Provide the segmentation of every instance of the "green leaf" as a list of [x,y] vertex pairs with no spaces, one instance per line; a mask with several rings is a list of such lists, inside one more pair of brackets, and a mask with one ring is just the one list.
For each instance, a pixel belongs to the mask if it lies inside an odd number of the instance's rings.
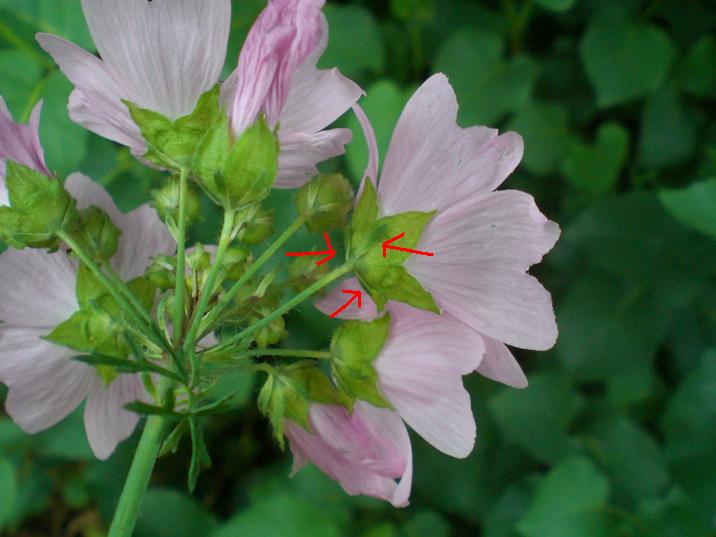
[[265,537],[342,537],[346,535],[345,531],[321,504],[309,501],[299,496],[278,493],[261,499],[231,518],[226,524],[213,533],[211,537],[258,536]]
[[629,132],[623,127],[616,123],[605,123],[599,127],[594,144],[589,145],[578,142],[572,145],[568,150],[562,165],[562,170],[568,182],[576,188],[594,194],[602,194],[612,189],[617,182],[628,155],[629,149]]
[[188,488],[189,492],[193,492],[195,488],[202,468],[210,468],[212,463],[211,459],[206,446],[203,430],[199,419],[194,417],[188,418],[192,443],[192,454],[189,473],[188,474]]
[[333,375],[343,392],[355,400],[362,400],[379,407],[390,407],[389,403],[385,400],[378,387],[378,375],[374,368],[374,363],[387,340],[391,324],[390,314],[386,314],[382,317],[369,322],[359,321],[349,321],[339,328],[334,334],[331,344],[331,365]]
[[89,50],[94,48],[93,42],[83,17],[78,17],[76,6],[68,3],[58,2],[54,0],[24,0],[20,3],[9,0],[0,0],[0,8],[9,10],[21,21],[34,27],[38,31],[59,35]]
[[676,165],[687,161],[693,154],[696,148],[697,134],[694,120],[686,109],[678,93],[674,88],[669,87],[663,89],[649,98],[643,111],[639,149],[639,162],[645,166],[658,168]]
[[6,529],[14,517],[18,492],[18,487],[15,475],[15,470],[12,464],[4,457],[0,456],[0,530]]
[[663,205],[675,219],[685,226],[699,231],[716,239],[716,179],[709,179],[692,184],[683,190],[661,190],[660,199]]
[[506,114],[520,109],[527,104],[531,96],[538,72],[538,66],[533,60],[523,55],[517,55],[508,60],[505,56],[504,43],[500,35],[475,28],[466,28],[455,33],[445,41],[436,56],[434,70],[443,72],[448,75],[460,102],[460,121],[465,124],[495,124]]
[[210,535],[217,526],[217,522],[212,515],[193,499],[175,490],[166,488],[150,488],[146,493],[142,501],[141,512],[137,522],[137,527],[134,533],[135,537],[196,537],[202,535]]
[[596,470],[589,460],[579,457],[573,457],[562,462],[545,477],[538,487],[532,503],[526,514],[517,525],[520,534],[526,537],[562,536],[577,537],[611,537],[616,534],[615,523],[605,509],[609,492],[609,484],[605,477]]
[[508,129],[515,131],[523,136],[525,143],[524,165],[530,172],[543,175],[551,173],[557,170],[569,146],[569,131],[567,111],[561,105],[550,103],[534,102],[517,113],[509,124]]
[[[384,67],[384,55],[382,39],[379,27],[370,11],[362,6],[330,3],[323,9],[331,31],[331,37],[326,50],[320,60],[319,67],[328,68],[338,67],[344,75],[350,78],[361,80],[368,74],[374,75],[383,71]],[[360,43],[360,48],[354,45]]]
[[695,96],[716,99],[716,37],[709,35],[703,37],[694,44],[682,61],[678,69],[677,74],[681,88]]
[[32,103],[28,100],[39,83],[42,72],[40,67],[33,57],[24,52],[17,50],[1,50],[0,55],[0,70],[3,74],[2,96],[5,100],[8,108],[14,112],[15,119],[19,122],[26,122]]
[[213,126],[220,116],[225,115],[221,109],[219,102],[219,87],[218,85],[202,95],[192,113],[173,121],[159,113],[151,110],[141,108],[129,101],[125,101],[132,118],[139,128],[141,133],[147,144],[147,151],[144,156],[148,160],[160,166],[176,171],[190,168],[200,143],[206,132]]
[[558,12],[564,12],[569,10],[575,5],[575,0],[537,0],[537,3],[546,9],[551,11]]
[[664,81],[675,55],[675,47],[667,34],[660,28],[644,24],[634,24],[620,16],[597,16],[584,35],[580,44],[580,55],[588,76],[596,90],[598,105],[603,108],[625,103],[647,95],[658,89]]
[[353,207],[354,195],[351,185],[341,174],[331,174],[327,175],[319,175],[302,187],[296,194],[296,204],[299,215],[306,220],[306,225],[311,232],[331,231],[345,226],[348,214]]
[[529,388],[524,390],[503,390],[489,401],[489,407],[498,425],[504,436],[541,462],[555,463],[573,450],[567,430],[584,405],[584,400],[564,376],[547,373],[531,375]]
[[634,534],[638,535],[643,534],[645,526],[654,535],[662,535],[670,537],[709,537],[713,535],[712,525],[708,517],[681,489],[675,488],[670,491],[666,497],[643,502],[638,512],[639,524]]

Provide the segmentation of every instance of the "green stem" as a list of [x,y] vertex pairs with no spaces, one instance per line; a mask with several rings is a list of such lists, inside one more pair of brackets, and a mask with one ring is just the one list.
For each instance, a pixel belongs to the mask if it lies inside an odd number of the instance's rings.
[[318,351],[295,349],[286,349],[276,348],[274,349],[252,349],[236,356],[237,359],[256,357],[289,357],[319,359],[331,359],[331,354],[326,351]]
[[231,242],[232,234],[235,218],[235,211],[227,210],[224,215],[224,221],[223,226],[214,260],[209,274],[201,292],[199,300],[197,305],[193,312],[192,320],[184,342],[184,354],[188,356],[192,363],[192,385],[195,385],[198,380],[199,368],[194,365],[194,355],[197,338],[202,323],[202,319],[211,298],[214,294],[218,277],[221,271],[223,258]]
[[180,183],[179,206],[177,241],[177,260],[175,286],[175,299],[173,321],[173,342],[175,349],[178,349],[183,337],[185,300],[186,291],[185,287],[186,239],[186,210],[188,190],[188,173],[186,169],[182,169],[180,173]]
[[206,318],[201,331],[202,335],[209,329],[221,314],[225,310],[230,307],[232,302],[247,282],[251,280],[265,263],[270,260],[277,251],[302,227],[305,221],[303,218],[299,218],[280,235],[276,240],[248,269],[224,296],[220,302],[210,311]]
[[124,295],[107,276],[103,273],[101,269],[73,238],[65,232],[60,231],[57,235],[62,240],[69,246],[82,263],[88,267],[93,274],[111,296],[119,303],[123,310],[136,324],[144,329],[146,335],[158,346],[163,347],[164,341],[159,339],[143,317],[137,312],[132,304],[128,302]]
[[351,263],[347,263],[342,266],[334,270],[303,291],[262,319],[230,338],[225,342],[211,350],[219,352],[225,350],[235,344],[240,342],[257,331],[269,324],[309,298],[316,293],[336,280],[350,272],[353,268]]
[[131,537],[135,526],[144,493],[149,483],[156,459],[159,453],[162,442],[167,432],[169,423],[165,418],[158,416],[150,416],[147,421],[131,466],[112,522],[108,537]]

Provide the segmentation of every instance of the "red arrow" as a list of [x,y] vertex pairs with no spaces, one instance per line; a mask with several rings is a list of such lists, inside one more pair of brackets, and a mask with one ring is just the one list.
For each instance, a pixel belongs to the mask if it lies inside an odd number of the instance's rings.
[[351,298],[342,306],[330,315],[330,318],[334,318],[340,314],[344,311],[357,299],[357,307],[360,309],[362,306],[362,294],[360,290],[348,290],[344,289],[341,291],[345,294],[350,294]]
[[285,255],[289,257],[316,256],[325,255],[328,256],[316,262],[319,266],[328,262],[334,258],[336,253],[332,246],[329,238],[328,233],[324,233],[325,240],[327,245],[328,249],[323,251],[295,252],[287,252]]
[[383,257],[386,258],[387,256],[387,251],[390,249],[398,251],[405,252],[412,254],[427,256],[434,256],[435,254],[431,252],[420,251],[396,246],[393,246],[392,243],[403,238],[405,236],[405,232],[404,232],[382,243],[383,253]]

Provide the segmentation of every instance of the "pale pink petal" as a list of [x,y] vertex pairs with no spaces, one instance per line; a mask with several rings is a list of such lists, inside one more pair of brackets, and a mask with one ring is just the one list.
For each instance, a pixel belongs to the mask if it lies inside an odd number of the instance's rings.
[[473,197],[437,215],[426,228],[418,249],[434,252],[435,257],[413,256],[404,265],[432,294],[443,309],[480,333],[514,346],[538,350],[550,349],[556,341],[557,331],[550,294],[526,270],[541,259],[554,245],[560,233],[558,226],[544,217],[537,208],[532,197],[524,193],[515,191],[502,191]]
[[507,347],[502,343],[486,336],[482,336],[485,344],[485,353],[481,362],[476,371],[482,375],[488,378],[515,388],[526,388],[528,385],[528,381],[518,362]]
[[[374,186],[377,182],[379,165],[380,160],[377,140],[374,129],[363,109],[357,104],[353,106],[353,110],[358,120],[364,135],[368,149],[368,163],[364,174],[363,181],[367,178],[373,181]],[[363,182],[361,182],[361,186],[356,202],[362,192]]]
[[40,337],[47,335],[48,331],[36,328],[17,328],[3,325],[0,329],[0,380],[8,386],[9,390],[6,402],[6,410],[13,420],[24,430],[29,433],[35,433],[50,427],[63,419],[77,407],[87,395],[96,376],[92,368],[70,359],[78,352],[46,342]]
[[55,326],[70,317],[78,308],[75,292],[75,285],[77,266],[64,252],[49,253],[43,250],[32,249],[14,250],[9,249],[0,255],[0,320],[4,325],[46,328],[45,336]]
[[472,412],[469,394],[463,386],[462,377],[474,371],[479,365],[484,352],[484,344],[480,335],[448,314],[438,315],[391,302],[389,308],[392,318],[390,335],[374,365],[379,376],[379,387],[383,394],[409,426],[436,448],[449,455],[460,458],[468,457],[474,446],[476,427]]
[[326,293],[326,295],[316,300],[314,304],[317,309],[326,315],[330,315],[346,303],[350,296],[341,291],[348,290],[361,291],[362,308],[358,308],[356,301],[337,317],[344,320],[372,320],[380,316],[375,303],[362,287],[357,278],[349,278],[337,284]]
[[268,5],[259,16],[248,35],[241,52],[237,69],[228,82],[224,95],[229,103],[231,122],[235,132],[240,133],[257,120],[260,113],[264,113],[269,124],[273,126],[279,122],[280,115],[287,101],[292,80],[297,70],[308,58],[320,42],[322,33],[322,19],[320,10],[326,0],[270,0]]
[[347,129],[332,129],[313,133],[296,133],[286,134],[281,131],[279,137],[281,148],[279,160],[279,170],[275,184],[276,188],[299,188],[312,179],[318,172],[317,167],[318,163],[345,153],[345,145],[351,141],[352,137],[351,131]]
[[83,174],[79,173],[73,173],[67,179],[65,183],[65,187],[70,194],[77,200],[77,207],[81,210],[94,206],[98,207],[104,211],[117,226],[119,221],[124,216],[118,208],[110,195],[102,185]]
[[40,172],[49,176],[50,173],[45,164],[44,155],[39,138],[39,123],[42,106],[42,102],[38,102],[33,110],[28,125],[16,123],[13,119],[3,99],[0,95],[0,205],[8,205],[7,191],[5,187],[5,160],[9,159]]
[[36,36],[41,47],[50,54],[68,79],[77,87],[71,94],[68,109],[72,120],[95,133],[129,147],[137,153],[143,153],[146,147],[138,128],[131,118],[122,99],[134,100],[138,97],[131,93],[131,89],[118,80],[106,64],[85,50],[57,36],[41,33]]
[[157,0],[150,2],[143,0],[83,0],[82,5],[89,28],[103,62],[121,86],[124,97],[138,105],[161,113],[172,119],[189,114],[193,110],[200,95],[217,83],[224,63],[231,20],[231,0]]
[[443,210],[472,195],[491,191],[501,184],[520,162],[523,152],[522,138],[513,132],[498,136],[497,131],[485,127],[459,128],[456,122],[458,106],[454,92],[445,75],[439,74],[430,78],[418,89],[404,109],[393,135],[378,187],[383,214],[394,214],[407,211]]
[[352,415],[340,407],[329,407],[313,404],[310,410],[310,418],[314,433],[310,433],[293,422],[286,422],[286,431],[295,460],[294,470],[298,469],[309,460],[341,485],[348,494],[373,496],[389,501],[397,507],[407,505],[412,477],[412,456],[408,434],[398,415],[388,409],[377,409],[363,402],[357,402]]
[[132,434],[139,419],[139,415],[124,409],[124,405],[136,401],[148,401],[149,398],[138,375],[121,375],[107,386],[98,379],[90,392],[85,406],[84,417],[85,427],[90,446],[97,457],[103,460],[107,459],[114,451],[118,443],[127,438]]

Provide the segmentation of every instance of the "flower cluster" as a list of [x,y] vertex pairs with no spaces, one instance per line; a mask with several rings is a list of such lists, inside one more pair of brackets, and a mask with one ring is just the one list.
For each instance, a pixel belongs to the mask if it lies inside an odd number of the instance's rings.
[[[484,127],[461,128],[456,123],[458,103],[446,76],[435,74],[416,91],[401,114],[381,169],[373,128],[358,104],[363,90],[336,70],[316,68],[329,38],[322,0],[270,0],[248,34],[234,73],[221,83],[230,25],[231,0],[82,0],[82,5],[99,57],[55,36],[40,33],[38,40],[76,87],[69,100],[69,116],[83,127],[129,148],[139,160],[167,174],[150,203],[124,215],[100,186],[78,172],[61,182],[46,166],[38,134],[40,103],[26,125],[17,124],[0,100],[0,236],[11,248],[0,255],[0,380],[8,385],[7,413],[31,434],[54,425],[83,402],[88,442],[99,459],[108,457],[144,415],[149,417],[137,457],[174,450],[186,433],[194,449],[188,481],[192,487],[209,457],[201,431],[202,420],[214,413],[231,411],[231,400],[212,397],[212,386],[224,370],[257,370],[267,375],[257,400],[282,446],[287,438],[296,471],[309,461],[340,483],[349,494],[369,494],[401,507],[408,504],[413,468],[408,426],[437,449],[453,457],[467,457],[474,447],[476,428],[463,377],[475,372],[513,387],[526,387],[527,379],[506,345],[543,351],[555,343],[557,332],[550,295],[528,272],[556,243],[560,228],[543,216],[527,193],[497,189],[519,164],[523,151],[521,136]],[[320,312],[343,319],[326,350],[286,349],[284,315],[311,298]],[[356,113],[371,151],[366,173],[357,190],[340,174],[321,175],[317,164],[343,153],[353,133],[330,125],[347,112]],[[186,244],[198,196],[206,196],[224,212],[224,222],[216,245]],[[322,259],[309,255],[294,260],[287,270],[267,269],[291,236],[304,226],[329,248]],[[288,228],[273,235],[273,214],[265,204],[272,188],[294,188],[298,219]],[[338,260],[329,233],[345,242],[345,259]]]

